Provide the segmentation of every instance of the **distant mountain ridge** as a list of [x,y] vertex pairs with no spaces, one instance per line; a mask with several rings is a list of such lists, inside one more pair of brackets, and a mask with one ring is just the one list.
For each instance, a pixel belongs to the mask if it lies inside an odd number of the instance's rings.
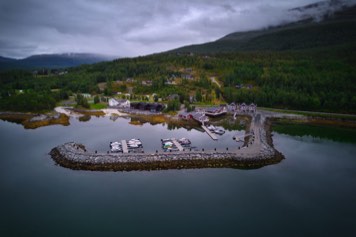
[[15,59],[3,57],[0,56],[0,69],[27,69],[50,68],[62,68],[78,66],[84,64],[91,64],[104,61],[111,61],[117,57],[96,54],[82,53],[66,53],[64,54],[49,54],[35,55],[22,59]]
[[178,53],[198,53],[202,54],[217,53],[225,53],[243,51],[276,50],[278,51],[307,49],[345,44],[351,44],[356,42],[356,6],[349,6],[343,1],[329,1],[325,2],[321,2],[298,8],[290,9],[291,14],[297,13],[300,16],[299,21],[292,23],[265,29],[242,32],[231,33],[215,41],[197,45],[191,45],[168,51]]

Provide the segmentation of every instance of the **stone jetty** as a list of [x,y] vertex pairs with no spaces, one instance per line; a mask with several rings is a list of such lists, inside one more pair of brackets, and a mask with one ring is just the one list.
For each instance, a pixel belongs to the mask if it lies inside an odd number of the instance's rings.
[[233,168],[257,168],[280,162],[284,158],[282,154],[273,148],[271,134],[271,128],[269,120],[258,114],[252,120],[250,128],[247,132],[253,134],[242,148],[238,147],[228,148],[224,152],[220,151],[210,150],[194,151],[186,150],[174,152],[136,153],[100,153],[87,150],[84,145],[73,142],[66,143],[53,148],[50,154],[57,164],[69,168],[77,170],[117,171],[146,170],[175,169],[202,168],[226,167]]

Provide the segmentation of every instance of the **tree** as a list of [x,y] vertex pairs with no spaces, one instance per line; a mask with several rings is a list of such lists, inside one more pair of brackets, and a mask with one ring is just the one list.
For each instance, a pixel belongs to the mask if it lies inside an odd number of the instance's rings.
[[94,98],[94,104],[100,103],[100,99],[98,95],[97,94]]
[[77,106],[80,106],[86,108],[90,108],[90,106],[86,98],[81,94],[77,94],[76,100],[77,104]]
[[200,89],[196,91],[196,97],[195,95],[197,102],[201,102],[202,100],[202,94]]

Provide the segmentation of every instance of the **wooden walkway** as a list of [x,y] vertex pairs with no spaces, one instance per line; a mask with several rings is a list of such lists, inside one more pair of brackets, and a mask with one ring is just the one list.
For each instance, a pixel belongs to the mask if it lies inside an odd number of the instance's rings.
[[122,147],[123,153],[128,153],[128,148],[126,140],[121,140]]
[[218,139],[215,134],[212,133],[206,126],[202,125],[202,127],[210,137],[214,140],[218,140]]
[[176,146],[179,151],[183,151],[184,149],[178,141],[174,138],[172,139],[172,143]]

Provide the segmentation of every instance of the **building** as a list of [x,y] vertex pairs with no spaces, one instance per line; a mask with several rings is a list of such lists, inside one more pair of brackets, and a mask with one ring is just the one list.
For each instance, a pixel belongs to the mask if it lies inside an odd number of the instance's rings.
[[209,118],[206,116],[205,115],[203,112],[192,112],[191,114],[192,118],[200,123],[204,124],[205,123],[209,121]]
[[112,98],[110,98],[108,102],[109,103],[109,107],[125,108],[130,108],[130,101],[125,99],[119,100]]
[[256,105],[253,103],[252,103],[249,105],[245,104],[247,103],[243,103],[239,105],[237,105],[237,112],[244,113],[255,113],[257,109],[257,105]]
[[133,109],[145,111],[156,112],[160,112],[166,107],[162,104],[158,103],[151,103],[139,102],[135,102],[130,104],[130,108]]
[[183,112],[178,115],[178,116],[180,119],[187,120],[193,119],[193,117],[191,113],[185,112]]
[[181,97],[177,94],[172,94],[168,96],[167,99],[168,101],[179,100],[180,98]]
[[182,77],[184,79],[189,80],[193,80],[194,79],[193,75],[189,74],[182,74],[181,78]]
[[108,102],[110,108],[111,107],[115,107],[119,104],[117,100],[113,98],[110,98]]
[[150,80],[145,80],[140,83],[144,86],[152,86],[152,81]]
[[213,117],[219,116],[223,115],[227,113],[226,106],[221,106],[217,107],[211,107],[206,109],[205,111],[205,115]]
[[235,103],[234,102],[228,105],[227,106],[227,110],[233,112],[237,110],[237,107]]

